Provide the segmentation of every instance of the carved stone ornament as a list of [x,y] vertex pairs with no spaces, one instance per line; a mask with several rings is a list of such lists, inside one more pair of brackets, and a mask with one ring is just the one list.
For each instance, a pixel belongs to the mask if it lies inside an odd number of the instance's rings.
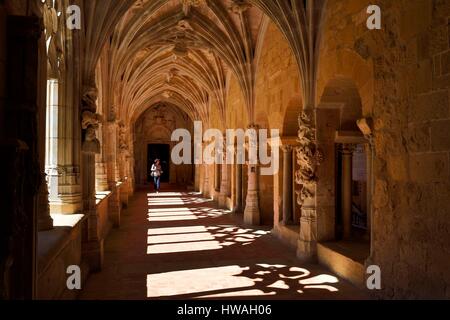
[[316,138],[316,130],[313,125],[312,116],[306,112],[302,112],[299,117],[299,124],[298,141],[299,145],[297,148],[297,162],[300,168],[300,169],[296,171],[295,178],[297,184],[301,185],[301,190],[297,192],[297,201],[300,206],[304,205],[306,199],[315,197],[314,187],[317,182],[317,168],[323,160],[323,155],[317,147]]
[[124,123],[120,121],[119,126],[119,149],[121,153],[127,153],[129,149],[126,137],[126,127]]
[[94,113],[96,112],[97,108],[96,102],[98,97],[98,89],[94,87],[85,87],[83,96],[82,101],[82,110],[88,110]]
[[90,126],[86,129],[85,136],[85,137],[82,148],[84,153],[92,153],[99,154],[100,152],[100,143],[98,139],[96,137],[96,132],[94,128],[95,127]]
[[49,77],[54,78],[58,78],[63,70],[64,66],[64,42],[63,37],[61,33],[61,28],[59,27],[60,19],[58,16],[56,9],[47,3],[42,3],[42,8],[40,9],[42,13],[43,20],[47,45],[48,69],[48,73]]
[[94,87],[85,87],[85,88],[82,100],[82,107],[81,126],[84,131],[84,137],[82,147],[82,151],[86,153],[100,153],[100,143],[96,136],[96,131],[99,127],[99,123],[103,120],[99,114],[96,114],[97,107],[96,103],[98,95],[98,90]]

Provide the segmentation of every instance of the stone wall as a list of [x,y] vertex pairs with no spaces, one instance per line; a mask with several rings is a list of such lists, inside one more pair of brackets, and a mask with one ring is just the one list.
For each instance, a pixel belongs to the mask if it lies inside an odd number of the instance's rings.
[[[450,169],[449,160],[450,142],[449,101],[450,73],[449,29],[450,3],[444,0],[422,1],[346,1],[329,1],[325,17],[326,22],[322,30],[322,42],[318,78],[317,96],[319,101],[327,82],[337,76],[345,76],[353,81],[361,97],[364,116],[374,118],[375,158],[374,168],[373,221],[372,255],[368,262],[380,265],[382,273],[383,289],[380,295],[385,298],[413,298],[450,297],[449,259],[450,247],[449,217],[450,207]],[[382,8],[383,30],[370,32],[365,26],[366,9],[369,4],[378,4]]]

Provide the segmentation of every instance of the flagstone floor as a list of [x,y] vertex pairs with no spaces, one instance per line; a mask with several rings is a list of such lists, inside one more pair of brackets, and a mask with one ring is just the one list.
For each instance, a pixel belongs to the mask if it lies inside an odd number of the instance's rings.
[[81,300],[152,299],[368,299],[366,294],[318,265],[304,265],[296,259],[295,252],[273,236],[268,228],[243,226],[242,217],[217,208],[213,202],[196,193],[164,191],[158,194],[140,190],[136,193],[123,215],[121,228],[113,230],[105,242],[105,256],[104,267],[101,272],[90,276],[80,296]]

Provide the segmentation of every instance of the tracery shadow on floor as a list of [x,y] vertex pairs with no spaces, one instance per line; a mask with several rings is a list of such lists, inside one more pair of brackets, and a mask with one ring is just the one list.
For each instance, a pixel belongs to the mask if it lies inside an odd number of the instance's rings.
[[[210,200],[200,198],[197,193],[169,193],[153,194],[148,195],[148,219],[152,228],[148,228],[147,254],[162,264],[151,273],[147,275],[147,297],[154,299],[260,299],[295,299],[310,298],[331,299],[336,298],[341,286],[349,287],[332,274],[310,271],[307,266],[299,266],[295,259],[285,259],[288,254],[296,255],[277,241],[271,234],[268,228],[253,229],[239,226],[240,217],[233,215],[229,212],[210,207]],[[237,220],[238,224],[228,224],[233,221]],[[313,269],[321,271],[316,265]]]

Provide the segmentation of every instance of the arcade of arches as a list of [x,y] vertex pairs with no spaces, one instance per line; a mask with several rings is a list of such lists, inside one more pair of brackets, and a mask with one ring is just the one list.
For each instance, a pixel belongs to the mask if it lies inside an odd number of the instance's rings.
[[[4,183],[0,221],[0,297],[8,299],[113,298],[270,296],[297,298],[450,298],[450,27],[450,1],[438,0],[276,0],[0,0],[0,94],[1,166]],[[169,156],[176,142],[170,141],[173,130],[183,128],[193,133],[195,121],[201,121],[204,129],[280,129],[280,171],[270,176],[259,174],[263,164],[174,164]],[[81,266],[83,291],[69,291],[66,286],[66,268],[71,265]],[[152,193],[150,168],[155,158],[161,158],[164,174],[161,194]],[[370,264],[381,267],[382,290],[366,290],[366,269]],[[367,6],[375,4],[382,8],[382,30],[367,29]],[[80,7],[81,29],[66,27],[69,5]]]

